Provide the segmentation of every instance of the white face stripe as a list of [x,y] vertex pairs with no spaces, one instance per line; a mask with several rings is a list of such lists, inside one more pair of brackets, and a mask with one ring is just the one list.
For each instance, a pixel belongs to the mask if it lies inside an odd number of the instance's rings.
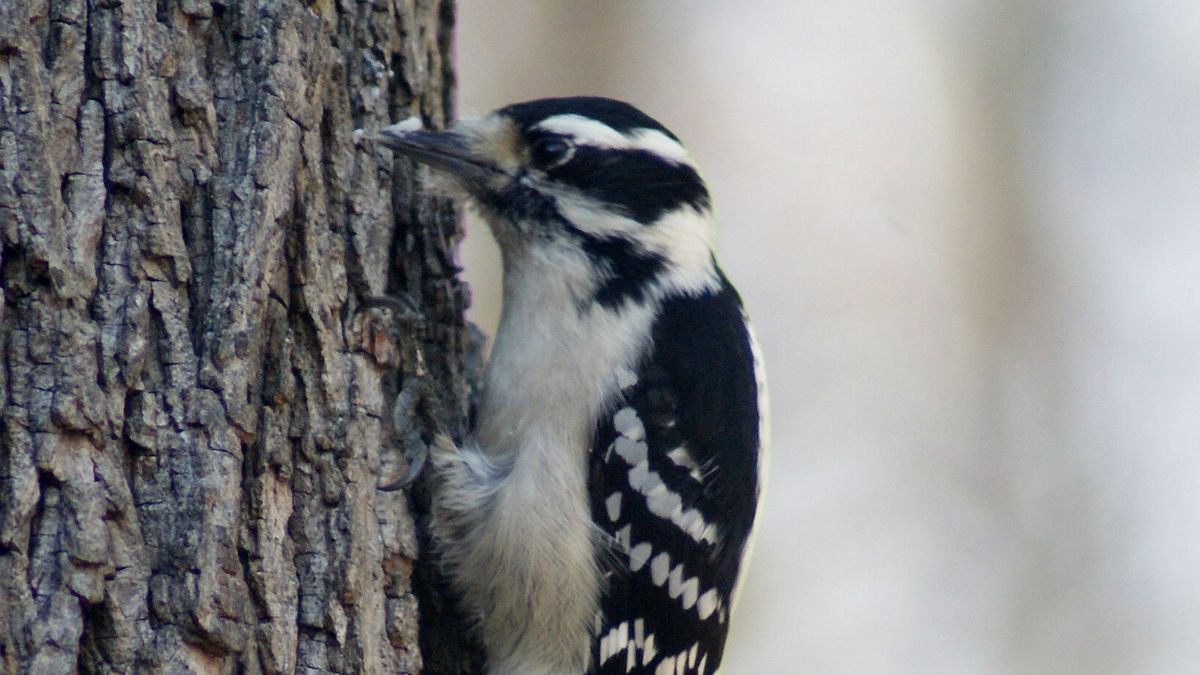
[[645,225],[623,215],[606,210],[598,203],[574,191],[562,189],[555,191],[556,205],[561,215],[579,229],[589,235],[597,237],[621,237],[634,242],[644,250],[662,256],[667,262],[666,270],[659,276],[657,288],[650,289],[653,295],[656,291],[665,291],[694,295],[706,290],[716,290],[720,285],[712,260],[715,230],[710,211],[698,211],[690,205],[683,205],[664,214],[650,225]]
[[572,137],[578,144],[604,148],[648,151],[664,159],[680,164],[692,164],[691,158],[681,144],[657,129],[641,128],[622,133],[598,121],[578,115],[566,114],[549,117],[532,128]]

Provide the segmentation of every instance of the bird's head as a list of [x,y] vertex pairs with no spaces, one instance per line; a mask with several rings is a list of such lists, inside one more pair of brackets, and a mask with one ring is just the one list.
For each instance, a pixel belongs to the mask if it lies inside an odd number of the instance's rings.
[[578,276],[599,304],[612,307],[647,296],[671,291],[696,292],[715,284],[716,274],[712,256],[712,223],[708,190],[679,139],[657,121],[629,104],[605,98],[575,97],[538,100],[506,106],[482,118],[459,121],[448,131],[408,130],[402,125],[385,128],[370,138],[435,170],[435,185],[468,199],[490,225],[504,253],[506,268],[531,261],[546,272]]

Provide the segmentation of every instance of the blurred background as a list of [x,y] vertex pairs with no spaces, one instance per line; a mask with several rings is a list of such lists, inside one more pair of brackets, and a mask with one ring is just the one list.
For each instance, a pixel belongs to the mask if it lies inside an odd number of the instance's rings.
[[[1133,2],[910,1],[604,2],[459,0],[458,54],[462,115],[545,95],[598,94],[632,101],[680,135],[704,170],[718,210],[720,257],[754,316],[772,379],[774,450],[762,525],[726,660],[725,673],[1200,673],[1200,141],[1200,6],[1192,0]],[[499,267],[486,227],[471,221],[462,254],[476,302],[470,315],[490,332],[498,310]]]

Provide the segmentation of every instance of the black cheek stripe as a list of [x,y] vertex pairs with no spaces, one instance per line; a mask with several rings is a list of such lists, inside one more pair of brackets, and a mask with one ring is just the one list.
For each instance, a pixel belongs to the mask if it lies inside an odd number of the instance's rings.
[[665,269],[665,259],[659,254],[639,250],[632,242],[621,238],[611,237],[607,238],[590,235],[581,231],[564,221],[565,228],[580,240],[585,253],[601,267],[608,267],[609,274],[596,293],[595,300],[602,306],[609,309],[617,309],[627,300],[642,301],[650,284]]

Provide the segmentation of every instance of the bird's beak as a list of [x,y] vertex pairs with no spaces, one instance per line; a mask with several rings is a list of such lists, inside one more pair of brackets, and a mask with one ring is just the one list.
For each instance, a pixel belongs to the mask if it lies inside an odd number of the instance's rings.
[[412,129],[409,124],[401,123],[363,134],[363,140],[379,143],[413,160],[427,165],[436,170],[448,173],[467,185],[484,185],[502,171],[474,154],[462,135],[453,131],[432,132]]

